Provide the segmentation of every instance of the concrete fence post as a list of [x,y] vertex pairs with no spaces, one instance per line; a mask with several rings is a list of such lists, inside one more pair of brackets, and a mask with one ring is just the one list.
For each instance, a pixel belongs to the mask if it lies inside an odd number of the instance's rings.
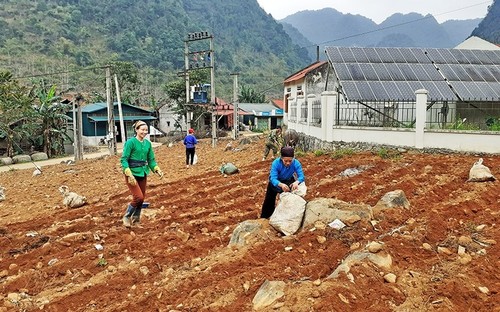
[[428,91],[424,89],[420,89],[415,91],[416,97],[416,112],[415,135],[415,147],[420,149],[424,148],[424,132],[426,121],[426,115],[427,99]]
[[322,140],[329,142],[333,142],[333,126],[335,123],[336,114],[335,113],[335,106],[337,102],[337,96],[338,96],[337,92],[331,91],[326,91],[321,93],[321,124],[323,137]]

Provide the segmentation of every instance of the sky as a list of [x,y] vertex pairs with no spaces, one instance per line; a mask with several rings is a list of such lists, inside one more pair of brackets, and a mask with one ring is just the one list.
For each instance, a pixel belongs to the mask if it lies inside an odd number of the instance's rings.
[[493,3],[493,0],[488,1],[480,0],[257,0],[262,9],[273,16],[277,21],[297,12],[307,10],[318,10],[329,7],[333,8],[342,13],[358,14],[371,19],[378,24],[394,13],[406,13],[415,12],[423,15],[432,14],[436,18],[439,23],[449,20],[457,19],[460,20],[478,18],[484,18],[487,13],[487,7]]

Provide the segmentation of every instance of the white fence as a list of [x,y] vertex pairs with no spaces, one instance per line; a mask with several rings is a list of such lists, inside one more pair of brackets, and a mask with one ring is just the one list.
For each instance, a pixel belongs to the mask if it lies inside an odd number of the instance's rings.
[[[500,154],[500,133],[491,131],[469,131],[425,129],[427,114],[427,90],[416,90],[415,128],[407,128],[370,127],[348,126],[340,126],[335,124],[337,117],[336,107],[338,94],[329,90],[322,93],[319,107],[315,95],[309,95],[307,102],[302,95],[294,99],[289,99],[289,105],[293,109],[287,117],[288,128],[326,142],[343,142],[352,143],[357,142],[415,148],[419,149],[434,148],[447,149],[462,152],[471,152],[495,154]],[[321,118],[318,123],[319,110]]]

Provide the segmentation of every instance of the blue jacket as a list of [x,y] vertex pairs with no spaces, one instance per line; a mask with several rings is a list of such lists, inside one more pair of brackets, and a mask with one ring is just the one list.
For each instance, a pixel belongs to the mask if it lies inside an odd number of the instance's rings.
[[183,143],[186,147],[187,148],[194,148],[195,146],[198,142],[196,138],[193,134],[188,134],[184,139]]
[[305,177],[303,171],[300,161],[294,158],[291,163],[289,167],[286,167],[281,159],[282,158],[277,158],[272,162],[270,171],[269,180],[273,186],[277,187],[280,181],[285,181],[291,179],[296,172],[297,176],[297,180],[300,184],[305,181]]

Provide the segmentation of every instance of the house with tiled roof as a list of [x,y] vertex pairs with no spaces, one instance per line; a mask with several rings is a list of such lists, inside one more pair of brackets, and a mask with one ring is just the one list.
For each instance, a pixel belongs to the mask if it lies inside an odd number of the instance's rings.
[[[296,102],[297,99],[301,99],[306,102],[307,102],[308,95],[316,95],[316,98],[320,98],[321,93],[324,89],[328,71],[328,61],[318,61],[287,77],[284,81],[284,98],[283,103],[284,117],[284,121],[286,124],[289,111],[294,108],[288,106],[290,101]],[[301,115],[307,118],[307,112],[305,112]]]

